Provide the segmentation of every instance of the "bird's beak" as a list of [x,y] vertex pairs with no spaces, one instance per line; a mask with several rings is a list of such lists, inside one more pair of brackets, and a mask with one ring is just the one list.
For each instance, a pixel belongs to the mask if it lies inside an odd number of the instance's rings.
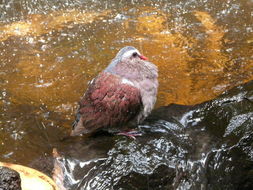
[[140,57],[140,59],[144,60],[148,60],[148,58],[142,55],[138,56]]

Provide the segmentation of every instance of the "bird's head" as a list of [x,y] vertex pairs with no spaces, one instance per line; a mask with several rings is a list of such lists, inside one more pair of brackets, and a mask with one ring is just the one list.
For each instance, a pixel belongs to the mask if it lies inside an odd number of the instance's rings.
[[147,60],[147,58],[145,56],[141,55],[139,51],[134,47],[130,46],[125,46],[127,47],[122,48],[118,53],[115,58],[116,59],[118,59],[122,61],[127,60],[125,61],[135,59]]
[[106,69],[106,71],[110,71],[109,72],[113,70],[115,66],[119,63],[123,63],[123,62],[127,63],[128,62],[132,62],[136,61],[137,62],[149,60],[139,52],[139,50],[134,47],[130,46],[125,46],[127,47],[122,48],[117,54],[115,58],[114,58],[110,64]]

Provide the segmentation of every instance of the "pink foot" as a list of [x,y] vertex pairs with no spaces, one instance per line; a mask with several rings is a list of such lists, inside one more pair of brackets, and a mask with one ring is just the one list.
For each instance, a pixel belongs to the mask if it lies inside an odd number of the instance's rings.
[[116,134],[119,135],[126,136],[135,140],[137,136],[142,136],[142,134],[140,132],[136,131],[131,131],[127,132],[121,132]]

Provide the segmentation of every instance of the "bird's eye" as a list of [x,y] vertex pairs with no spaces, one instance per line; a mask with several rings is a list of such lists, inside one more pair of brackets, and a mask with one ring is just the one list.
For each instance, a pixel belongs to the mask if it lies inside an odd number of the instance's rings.
[[137,52],[135,52],[131,55],[134,57],[137,57],[138,53],[137,55]]

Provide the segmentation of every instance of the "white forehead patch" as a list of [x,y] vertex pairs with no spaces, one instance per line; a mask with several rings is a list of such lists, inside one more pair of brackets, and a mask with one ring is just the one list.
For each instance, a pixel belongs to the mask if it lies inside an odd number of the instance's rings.
[[131,57],[134,52],[135,54],[135,52],[139,55],[141,55],[139,51],[136,49],[134,50],[130,50],[126,52],[122,55],[122,59],[123,58]]

